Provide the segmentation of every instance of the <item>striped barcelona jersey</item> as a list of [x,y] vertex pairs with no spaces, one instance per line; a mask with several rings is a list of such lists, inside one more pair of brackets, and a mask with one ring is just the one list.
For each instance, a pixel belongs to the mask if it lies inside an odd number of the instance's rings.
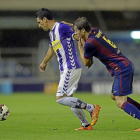
[[92,30],[90,34],[89,35],[84,47],[85,53],[84,52],[84,57],[88,59],[88,58],[92,58],[94,56],[98,58],[106,67],[108,70],[112,75],[112,76],[119,71],[121,71],[125,68],[131,63],[120,51],[113,42],[112,42],[107,38],[105,34],[102,33],[102,31],[96,28],[92,28]]
[[72,36],[74,33],[74,29],[70,26],[66,24],[58,22],[56,22],[53,28],[50,32],[49,34],[50,38],[50,44],[53,48],[56,54],[58,62],[59,62],[59,69],[62,71],[72,69],[76,69],[81,68],[81,65],[79,59],[78,59],[76,51],[72,37]]

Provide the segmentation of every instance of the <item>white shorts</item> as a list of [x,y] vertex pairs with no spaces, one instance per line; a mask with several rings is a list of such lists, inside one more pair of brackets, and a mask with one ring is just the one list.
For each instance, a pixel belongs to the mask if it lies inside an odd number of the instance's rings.
[[76,89],[77,89],[79,80],[81,76],[81,74],[82,68],[78,69],[73,69],[61,72],[60,75],[60,79],[57,91],[56,96],[63,96],[65,93],[68,97],[69,96],[75,93]]

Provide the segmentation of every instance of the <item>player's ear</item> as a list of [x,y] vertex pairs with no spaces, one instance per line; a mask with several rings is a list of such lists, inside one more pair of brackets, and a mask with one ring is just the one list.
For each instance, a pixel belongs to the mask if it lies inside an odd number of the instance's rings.
[[83,28],[80,30],[84,33],[85,33],[85,29]]
[[47,24],[47,18],[44,17],[43,19]]

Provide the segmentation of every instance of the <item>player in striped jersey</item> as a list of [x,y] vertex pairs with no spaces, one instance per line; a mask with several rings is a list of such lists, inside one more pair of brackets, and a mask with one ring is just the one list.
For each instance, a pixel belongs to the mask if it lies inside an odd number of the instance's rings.
[[[114,82],[112,87],[112,91],[111,98],[115,101],[117,106],[122,109],[131,116],[140,120],[140,104],[135,101],[129,97],[127,96],[131,94],[132,94],[132,85],[134,72],[134,68],[133,65],[129,59],[125,57],[113,42],[109,40],[106,36],[100,29],[96,28],[91,28],[91,26],[88,20],[84,17],[77,19],[74,24],[75,33],[82,39],[78,41],[78,46],[80,54],[81,59],[85,66],[91,67],[93,63],[93,57],[97,57],[106,67],[109,72],[110,72],[113,77],[114,75]],[[140,129],[139,129],[135,131],[140,131]]]
[[[69,25],[61,22],[56,22],[53,18],[52,14],[48,9],[42,8],[36,13],[37,24],[38,23],[40,28],[42,28],[46,31],[48,30],[51,32],[49,33],[50,39],[50,46],[46,55],[43,61],[40,65],[40,71],[43,72],[45,71],[47,64],[54,54],[56,54],[58,62],[59,62],[60,75],[60,79],[57,92],[56,95],[56,99],[58,103],[63,105],[70,106],[72,110],[79,119],[81,120],[82,125],[83,126],[75,130],[93,130],[93,126],[97,121],[98,116],[100,108],[100,106],[98,105],[94,105],[86,103],[79,99],[74,97],[73,96],[77,88],[78,83],[81,75],[81,65],[79,60],[77,56],[73,40],[73,38],[78,39],[73,28]],[[92,118],[92,123],[90,124],[87,119],[83,111],[83,109],[87,110],[90,114]]]

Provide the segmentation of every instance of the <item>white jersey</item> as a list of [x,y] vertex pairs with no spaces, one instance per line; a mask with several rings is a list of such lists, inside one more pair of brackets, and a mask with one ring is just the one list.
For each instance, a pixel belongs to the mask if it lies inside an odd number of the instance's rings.
[[79,59],[78,59],[76,51],[72,37],[72,36],[74,33],[74,29],[70,26],[66,24],[58,22],[56,22],[53,28],[50,32],[49,34],[50,38],[50,44],[53,48],[56,54],[58,62],[59,62],[59,67],[60,71],[68,70],[73,69],[77,69],[81,68],[81,65]]

